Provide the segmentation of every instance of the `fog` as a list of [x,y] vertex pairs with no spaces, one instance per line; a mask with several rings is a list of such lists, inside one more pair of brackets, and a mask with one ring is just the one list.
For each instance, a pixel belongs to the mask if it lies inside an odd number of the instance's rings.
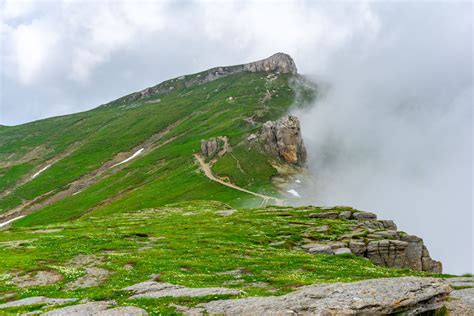
[[406,13],[403,25],[391,19],[383,7],[377,9],[383,23],[374,34],[356,33],[338,53],[330,56],[318,70],[318,75],[307,74],[313,80],[329,87],[326,92],[321,89],[321,95],[309,110],[295,112],[301,121],[303,134],[309,154],[309,176],[298,189],[303,198],[299,204],[348,205],[377,213],[379,218],[393,219],[401,230],[423,237],[433,258],[443,261],[445,273],[473,273],[472,157],[472,104],[473,96],[472,67],[472,28],[469,11],[453,21],[451,11],[442,11],[443,5],[432,11],[423,19],[418,19],[420,6],[415,6],[401,13]]

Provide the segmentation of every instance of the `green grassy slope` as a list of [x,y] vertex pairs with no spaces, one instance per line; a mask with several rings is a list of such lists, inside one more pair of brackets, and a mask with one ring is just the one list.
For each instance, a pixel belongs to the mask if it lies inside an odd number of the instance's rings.
[[[217,202],[188,202],[153,209],[142,209],[107,217],[91,217],[86,220],[16,229],[0,234],[0,246],[2,253],[0,264],[0,302],[3,293],[16,293],[15,298],[43,295],[50,297],[64,297],[87,298],[93,300],[116,299],[120,305],[135,305],[145,308],[154,315],[174,313],[170,303],[191,305],[217,297],[191,298],[172,298],[131,300],[122,288],[149,279],[151,274],[159,274],[161,281],[193,287],[227,287],[239,289],[246,293],[241,296],[264,295],[276,295],[286,293],[298,286],[320,282],[352,281],[370,278],[409,275],[424,275],[428,274],[380,267],[365,259],[351,255],[312,255],[294,247],[307,238],[333,240],[346,233],[352,221],[337,219],[310,219],[307,214],[322,211],[314,207],[291,208],[287,207],[272,207],[252,209],[240,209],[231,215],[223,216],[215,212],[229,209],[227,205]],[[109,270],[110,274],[104,284],[82,289],[68,289],[67,285],[85,274],[85,266],[76,266],[70,261],[78,255],[91,256],[96,266]],[[17,275],[33,275],[38,271],[49,271],[58,273],[64,278],[53,285],[17,288]],[[314,233],[315,229],[327,225],[330,229],[323,234]],[[12,308],[9,312],[24,312],[24,309]],[[10,246],[18,240],[19,246]]]
[[[260,202],[246,194],[209,181],[199,172],[192,155],[199,150],[200,140],[218,136],[228,136],[232,145],[237,145],[235,153],[216,166],[216,172],[226,175],[241,186],[254,190],[272,192],[270,180],[275,171],[264,157],[256,151],[244,152],[238,145],[249,134],[259,130],[259,124],[269,119],[275,119],[286,113],[295,100],[295,93],[290,84],[293,75],[282,74],[270,81],[265,73],[239,73],[204,84],[188,88],[179,85],[169,93],[147,97],[129,104],[119,100],[87,112],[43,120],[19,126],[0,129],[0,156],[21,163],[0,168],[0,190],[14,189],[12,193],[0,198],[0,210],[5,212],[40,196],[44,199],[68,187],[69,183],[92,172],[111,159],[118,153],[130,150],[153,135],[177,123],[159,142],[162,146],[145,155],[139,156],[122,170],[102,178],[79,194],[58,201],[15,223],[20,226],[61,221],[77,218],[86,214],[106,214],[162,205],[172,202],[194,199],[211,199],[226,202],[232,205],[254,205]],[[249,172],[242,177],[235,176],[242,169],[225,161],[236,157],[241,160],[239,165]],[[55,161],[52,166],[30,181],[29,176],[51,160]],[[23,162],[27,156],[34,152],[30,160]],[[29,180],[22,184],[20,180]],[[254,124],[248,122],[250,117]]]
[[[270,196],[279,194],[270,180],[278,174],[275,168],[297,170],[264,154],[259,141],[247,142],[248,135],[260,132],[262,123],[280,118],[294,106],[305,106],[317,91],[294,75],[243,72],[191,87],[185,80],[194,80],[203,73],[170,80],[158,86],[160,93],[143,96],[134,93],[89,111],[10,127],[0,126],[0,219],[28,205],[39,207],[0,232],[0,303],[32,296],[60,297],[93,300],[115,300],[118,305],[134,305],[144,308],[152,315],[177,315],[174,304],[193,306],[198,303],[232,296],[218,296],[147,299],[131,299],[124,287],[152,278],[189,287],[227,287],[242,290],[241,296],[285,294],[302,285],[320,282],[352,281],[371,278],[431,274],[376,266],[366,259],[352,255],[309,254],[301,248],[302,244],[340,239],[358,224],[355,220],[312,218],[309,214],[329,210],[312,206],[296,208],[279,206],[261,207],[261,198],[210,180],[201,170],[193,155],[200,152],[200,140],[226,136],[232,149],[212,165],[213,174],[248,190]],[[96,285],[84,288],[70,288],[71,284],[88,275],[91,266],[108,274]],[[0,314],[14,315],[39,310],[43,305],[0,309]],[[48,284],[27,286],[21,282],[35,280],[40,273],[52,274],[57,280]],[[125,164],[113,166],[142,148],[144,152]],[[328,211],[341,212],[348,208],[336,207]],[[233,208],[233,212],[223,215],[218,212]],[[42,168],[42,173],[32,178]]]

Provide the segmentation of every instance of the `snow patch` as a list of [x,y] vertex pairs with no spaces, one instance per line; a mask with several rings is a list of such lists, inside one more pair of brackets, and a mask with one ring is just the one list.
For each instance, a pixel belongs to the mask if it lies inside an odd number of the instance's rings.
[[140,149],[133,154],[133,155],[126,159],[116,164],[115,164],[109,168],[112,168],[116,166],[120,165],[127,162],[131,160],[140,154],[141,154],[141,152],[145,149],[143,148]]
[[293,189],[288,190],[287,192],[296,197],[301,198],[300,194],[295,190]]
[[21,218],[25,217],[25,215],[21,215],[21,216],[16,217],[5,222],[1,223],[0,224],[0,228],[5,226]]
[[33,179],[43,172],[51,166],[51,164],[50,164],[46,166],[34,174],[31,178],[32,179]]
[[295,183],[301,183],[301,180],[297,179],[296,181],[295,179]]

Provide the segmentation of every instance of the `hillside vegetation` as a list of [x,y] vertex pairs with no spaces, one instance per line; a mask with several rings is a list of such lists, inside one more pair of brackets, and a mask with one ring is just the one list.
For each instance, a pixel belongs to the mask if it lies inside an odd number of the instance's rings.
[[[180,79],[174,79],[176,88],[165,94],[152,95],[125,105],[121,99],[87,112],[53,118],[0,130],[1,177],[0,182],[1,193],[0,208],[2,213],[18,209],[35,213],[14,223],[15,227],[63,221],[93,214],[102,215],[158,206],[173,202],[201,199],[219,200],[234,206],[246,206],[259,205],[260,201],[248,195],[211,182],[200,173],[192,154],[199,151],[200,140],[223,135],[227,136],[235,151],[216,166],[216,172],[229,177],[240,186],[254,190],[275,194],[270,179],[277,172],[258,149],[246,148],[242,144],[248,135],[259,130],[262,122],[282,116],[294,105],[295,93],[290,82],[295,78],[290,74],[270,75],[246,72],[228,76],[208,83],[187,88],[179,85]],[[142,148],[146,149],[127,163],[113,167],[112,162],[120,162]],[[49,165],[49,167],[32,179],[33,175]]]
[[[351,255],[313,255],[295,247],[308,238],[316,240],[335,240],[349,231],[349,227],[353,222],[340,219],[311,219],[308,214],[321,212],[320,208],[311,207],[297,208],[283,207],[231,210],[228,205],[217,202],[186,202],[158,208],[133,210],[108,217],[92,217],[79,221],[13,229],[0,235],[2,258],[0,262],[0,301],[3,294],[16,293],[14,298],[38,296],[100,300],[115,299],[119,305],[135,305],[155,314],[175,314],[175,309],[172,304],[190,306],[215,299],[259,295],[277,295],[287,293],[299,286],[319,282],[353,281],[370,278],[409,275],[424,275],[424,273],[393,269],[377,266],[365,259]],[[123,290],[127,286],[154,278],[160,281],[194,288],[211,287],[223,287],[244,291],[238,295],[213,295],[201,297],[185,298],[130,299],[130,293]],[[38,309],[44,305],[5,309],[12,313]],[[324,234],[317,233],[317,228],[330,227]],[[86,279],[90,282],[89,287],[82,287]],[[49,278],[40,278],[47,271]]]

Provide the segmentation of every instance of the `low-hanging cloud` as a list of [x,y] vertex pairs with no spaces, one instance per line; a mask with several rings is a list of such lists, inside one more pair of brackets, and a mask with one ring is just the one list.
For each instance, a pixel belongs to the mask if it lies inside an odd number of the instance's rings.
[[382,7],[374,8],[380,24],[373,34],[355,33],[340,52],[327,60],[322,71],[314,79],[326,82],[331,88],[308,110],[296,114],[301,117],[303,132],[309,152],[309,178],[300,191],[304,197],[304,203],[348,205],[377,212],[381,217],[395,220],[402,229],[423,237],[434,257],[443,261],[446,272],[459,273],[474,271],[472,259],[473,246],[472,223],[472,106],[473,95],[472,68],[472,32],[470,12],[461,6],[442,5],[432,8],[421,5],[405,6],[401,12],[403,24]]
[[167,79],[221,65],[236,64],[264,58],[278,51],[289,53],[295,60],[300,72],[330,87],[326,95],[318,99],[311,110],[301,116],[305,140],[309,150],[311,175],[302,194],[305,202],[321,204],[347,204],[379,213],[381,217],[396,220],[401,228],[424,238],[434,257],[442,260],[450,273],[472,271],[472,109],[472,4],[468,2],[329,2],[307,0],[293,1],[150,1],[146,0],[80,1],[0,0],[0,124],[18,124],[41,118],[85,110]]

